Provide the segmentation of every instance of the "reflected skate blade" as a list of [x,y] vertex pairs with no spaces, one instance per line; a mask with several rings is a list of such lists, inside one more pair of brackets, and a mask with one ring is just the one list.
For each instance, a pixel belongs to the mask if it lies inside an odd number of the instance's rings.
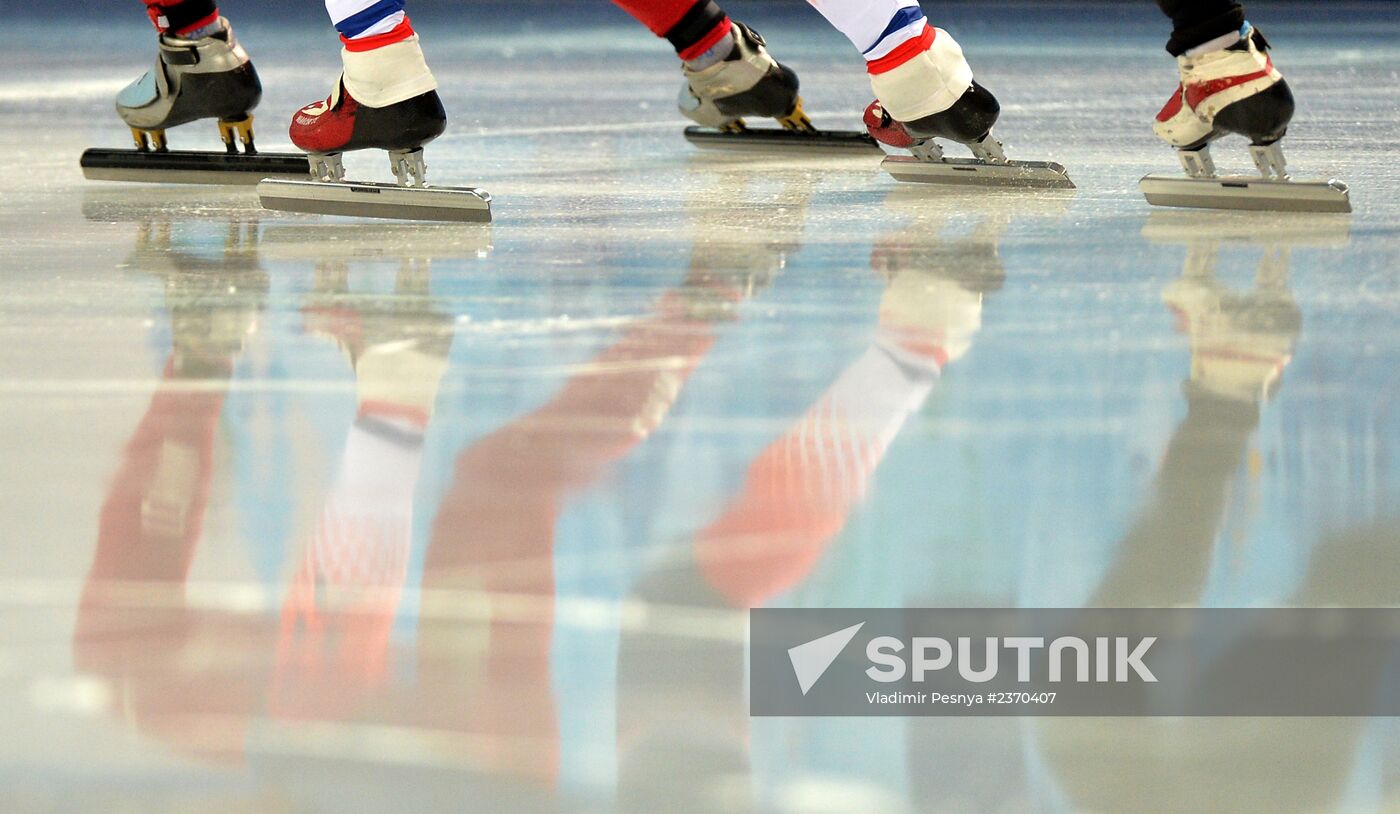
[[263,208],[306,213],[409,220],[469,222],[487,222],[491,221],[490,194],[476,188],[422,187],[403,187],[391,184],[360,182],[333,183],[314,181],[289,181],[268,179],[258,184],[258,193]]
[[1038,161],[1010,161],[1005,164],[995,164],[969,158],[947,158],[937,161],[924,161],[911,156],[889,156],[882,163],[882,167],[899,181],[972,186],[1025,188],[1075,189],[1064,167],[1058,163]]
[[1351,219],[1340,213],[1320,218],[1318,213],[1280,213],[1277,217],[1261,218],[1247,212],[1225,212],[1218,210],[1192,210],[1173,208],[1151,210],[1141,232],[1143,237],[1157,244],[1178,245],[1205,242],[1228,242],[1233,245],[1252,245],[1277,248],[1286,247],[1343,248],[1351,243]]
[[865,132],[847,131],[828,131],[806,132],[772,128],[750,129],[738,132],[728,132],[692,126],[684,130],[685,138],[691,143],[701,148],[743,151],[774,151],[833,152],[847,154],[854,152],[883,153],[877,142]]
[[452,223],[429,223],[397,221],[374,222],[317,220],[313,222],[268,224],[261,231],[260,256],[268,260],[285,261],[314,261],[337,260],[354,261],[409,258],[429,260],[444,259],[483,258],[493,249],[491,227],[463,229]]
[[1149,203],[1162,206],[1240,210],[1350,213],[1349,186],[1337,180],[1295,181],[1268,180],[1257,176],[1231,176],[1215,178],[1192,178],[1178,175],[1152,174],[1141,179],[1140,187]]
[[309,164],[306,155],[267,153],[250,154],[220,152],[184,151],[161,152],[94,148],[83,152],[80,162],[85,177],[91,180],[222,185],[253,185],[267,177],[306,178],[309,174]]

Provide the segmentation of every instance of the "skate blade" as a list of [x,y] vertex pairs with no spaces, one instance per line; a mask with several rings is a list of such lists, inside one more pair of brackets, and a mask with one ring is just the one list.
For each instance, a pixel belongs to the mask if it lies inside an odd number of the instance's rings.
[[947,158],[937,161],[926,161],[910,156],[887,156],[881,166],[898,181],[972,186],[1055,189],[1076,189],[1064,166],[1054,162],[1034,161],[1010,161],[1004,164],[985,162],[970,158]]
[[160,152],[114,149],[92,148],[81,154],[80,165],[86,179],[109,181],[222,185],[253,185],[268,177],[305,178],[309,175],[308,158],[302,154],[259,153],[255,154],[191,151],[172,151]]
[[1237,210],[1350,213],[1352,209],[1349,198],[1349,188],[1345,183],[1333,180],[1299,181],[1282,181],[1266,179],[1256,176],[1230,176],[1214,178],[1193,178],[1177,175],[1154,174],[1143,177],[1139,185],[1149,204],[1162,206]]
[[865,132],[849,131],[796,131],[774,128],[759,128],[733,132],[691,126],[685,129],[684,136],[691,143],[701,148],[743,151],[788,151],[799,149],[805,152],[829,152],[847,154],[854,152],[883,152],[876,141]]
[[333,183],[316,181],[293,181],[268,179],[259,183],[257,189],[262,206],[267,209],[307,213],[408,220],[466,222],[487,222],[491,221],[490,194],[476,188],[423,187],[403,187],[391,184],[364,182]]

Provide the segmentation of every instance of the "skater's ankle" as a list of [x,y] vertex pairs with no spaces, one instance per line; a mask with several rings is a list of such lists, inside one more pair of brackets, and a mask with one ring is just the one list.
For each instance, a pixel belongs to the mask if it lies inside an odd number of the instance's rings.
[[675,49],[678,56],[691,70],[701,70],[720,62],[734,50],[733,23],[720,7],[711,0],[698,0],[674,26],[663,34]]
[[216,31],[221,20],[216,0],[145,0],[148,15],[153,25],[160,34],[176,38],[191,39],[208,35],[193,33],[214,26]]
[[734,51],[735,42],[733,37],[727,34],[721,37],[718,42],[696,56],[683,60],[686,67],[693,71],[699,71],[710,67],[724,60]]
[[179,32],[172,32],[177,38],[188,40],[196,40],[215,35],[221,32],[224,28],[222,20],[217,18],[212,22]]
[[1248,41],[1255,31],[1247,20],[1239,30],[1219,36],[1186,50],[1182,55],[1188,58],[1196,58],[1206,55],[1234,48]]

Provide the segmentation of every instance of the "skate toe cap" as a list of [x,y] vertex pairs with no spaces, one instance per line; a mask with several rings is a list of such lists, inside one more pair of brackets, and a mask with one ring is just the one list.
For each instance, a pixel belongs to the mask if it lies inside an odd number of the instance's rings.
[[159,91],[154,72],[149,71],[129,84],[118,93],[116,99],[116,104],[119,110],[134,110],[150,106],[159,99]]

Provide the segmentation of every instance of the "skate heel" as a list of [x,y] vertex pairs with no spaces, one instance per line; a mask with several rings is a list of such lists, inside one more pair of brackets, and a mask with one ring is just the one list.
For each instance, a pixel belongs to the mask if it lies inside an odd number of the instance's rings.
[[780,63],[776,63],[753,87],[741,92],[714,99],[714,106],[721,114],[737,117],[750,116],[779,119],[789,116],[796,103],[799,83],[796,73]]
[[1245,136],[1256,146],[1269,146],[1284,137],[1295,110],[1294,98],[1285,80],[1280,80],[1267,89],[1223,108],[1216,116],[1214,121],[1215,129]]
[[395,151],[410,151],[419,149],[443,133],[446,126],[446,114],[437,91],[429,91],[412,98],[380,108],[362,106],[357,110],[353,138],[343,149],[348,150],[374,148]]
[[791,110],[785,115],[776,119],[784,130],[800,132],[815,132],[815,128],[810,119],[804,112],[801,98],[797,97]]
[[944,138],[968,145],[977,144],[985,140],[999,117],[1000,107],[996,98],[988,91],[974,80],[971,87],[949,109],[904,124],[909,133],[916,138]]
[[261,102],[262,90],[260,79],[251,61],[222,73],[189,74],[184,77],[181,91],[171,108],[164,126],[170,127],[206,118],[234,121],[245,118]]

